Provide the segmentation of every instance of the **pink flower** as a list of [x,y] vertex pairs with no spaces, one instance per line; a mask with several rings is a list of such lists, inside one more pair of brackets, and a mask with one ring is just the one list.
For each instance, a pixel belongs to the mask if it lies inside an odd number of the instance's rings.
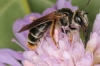
[[53,42],[51,38],[50,39],[49,31],[43,39],[42,37],[42,40],[38,43],[39,45],[36,50],[33,51],[28,48],[27,45],[27,38],[26,40],[28,32],[29,31],[25,31],[21,33],[18,33],[18,32],[24,25],[29,24],[33,20],[35,19],[43,16],[54,11],[65,7],[65,8],[69,8],[74,11],[78,9],[77,6],[72,6],[71,4],[71,0],[68,1],[64,0],[58,0],[56,4],[50,8],[46,9],[42,14],[34,13],[31,14],[26,16],[22,19],[17,20],[14,24],[13,29],[13,31],[15,35],[18,40],[17,42],[15,39],[12,40],[21,46],[25,51],[24,51],[23,55],[25,59],[25,60],[22,61],[24,66],[100,66],[100,37],[99,35],[100,31],[99,31],[100,29],[99,24],[100,26],[99,20],[100,22],[100,14],[98,14],[96,18],[94,23],[93,30],[91,33],[89,41],[87,43],[86,49],[84,48],[84,44],[81,39],[79,35],[79,32],[78,31],[73,34],[73,38],[71,42],[70,43],[69,35],[63,34],[65,33],[60,32],[57,30],[55,30],[55,38],[58,44],[59,48],[56,47]]

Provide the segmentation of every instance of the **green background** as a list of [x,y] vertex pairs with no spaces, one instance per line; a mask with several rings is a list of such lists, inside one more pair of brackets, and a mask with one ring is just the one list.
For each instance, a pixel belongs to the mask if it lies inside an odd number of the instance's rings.
[[[19,19],[17,18],[22,18],[26,15],[32,12],[37,12],[41,13],[47,8],[52,6],[57,0],[0,0],[0,48],[10,48],[16,50],[22,50],[22,48],[20,47],[15,43],[11,41],[12,39],[13,37],[14,39],[14,35],[12,31],[12,26],[15,20]],[[99,12],[100,6],[100,0],[91,0],[90,4],[89,4],[87,9],[86,10],[88,13],[89,11],[88,19],[89,17],[89,23],[90,21],[88,29],[88,33],[91,31],[92,27],[96,14],[100,13]],[[84,9],[85,6],[88,0],[73,0],[72,3],[72,4],[76,6],[77,5],[81,10]]]

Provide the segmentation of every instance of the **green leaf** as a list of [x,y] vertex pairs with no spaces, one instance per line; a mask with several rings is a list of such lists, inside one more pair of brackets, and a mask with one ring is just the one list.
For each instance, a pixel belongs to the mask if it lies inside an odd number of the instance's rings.
[[[54,3],[52,2],[53,0],[28,0],[29,5],[32,12],[39,12],[39,13],[42,13],[46,8],[51,7]],[[54,1],[55,1],[55,0]]]
[[21,18],[27,14],[28,14],[30,13],[30,9],[29,8],[26,0],[0,0],[0,48],[10,48],[16,50],[22,50],[17,44],[12,42],[12,38],[14,38],[14,35],[12,31],[12,28],[14,21],[18,19],[19,18]]

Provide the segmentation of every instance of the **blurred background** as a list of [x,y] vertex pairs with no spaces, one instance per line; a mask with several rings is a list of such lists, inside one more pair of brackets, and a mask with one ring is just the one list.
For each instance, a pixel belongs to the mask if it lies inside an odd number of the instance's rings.
[[[55,4],[57,0],[0,0],[0,48],[10,48],[16,50],[21,50],[23,49],[16,44],[12,42],[12,38],[14,38],[14,34],[13,33],[12,28],[14,21],[15,21],[19,18],[22,18],[26,15],[32,13],[30,12],[35,12],[42,13],[46,8],[50,7],[54,4]],[[89,6],[88,4],[88,9],[87,7],[86,11],[89,12],[88,19],[89,17],[89,23],[90,21],[89,25],[88,30],[88,35],[91,31],[92,27],[96,14],[98,14],[100,9],[100,0],[91,0]],[[85,6],[88,0],[72,0],[72,4],[75,6],[78,6],[80,10],[84,9]]]

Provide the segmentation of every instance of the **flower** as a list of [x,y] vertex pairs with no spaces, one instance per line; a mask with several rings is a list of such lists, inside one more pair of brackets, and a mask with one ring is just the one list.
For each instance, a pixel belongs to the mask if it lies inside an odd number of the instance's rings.
[[[50,42],[52,42],[53,41],[49,38],[51,37],[47,37],[43,44],[38,47],[36,51],[28,51],[24,52],[24,56],[27,60],[24,61],[25,65],[27,63],[32,65],[33,62],[33,66],[54,66],[52,65],[56,66],[54,65],[63,66],[67,66],[65,65],[71,66],[75,66],[73,65],[78,66],[90,66],[94,65],[95,66],[99,66],[100,64],[97,64],[100,62],[99,60],[100,50],[99,52],[100,48],[99,46],[97,49],[97,45],[99,45],[99,43],[97,43],[98,37],[97,33],[95,32],[93,33],[92,33],[90,37],[91,37],[89,41],[88,40],[87,45],[86,50],[85,50],[82,42],[80,41],[81,42],[76,42],[73,44],[71,45],[67,40],[69,39],[65,40],[63,40],[67,37],[63,38],[61,36],[61,39],[59,39],[59,47],[61,48],[57,49],[55,48],[57,47],[51,46],[54,44]],[[49,43],[47,43],[48,41]]]
[[[21,65],[16,59],[21,61],[23,66],[100,66],[100,36],[99,37],[100,30],[100,26],[99,28],[100,22],[99,24],[100,18],[100,14],[97,14],[97,16],[94,22],[93,31],[91,32],[89,41],[87,43],[86,49],[84,48],[84,44],[81,39],[79,35],[79,31],[75,32],[73,35],[72,41],[70,41],[69,36],[70,36],[69,34],[67,35],[63,33],[56,29],[55,32],[55,38],[57,43],[59,47],[59,48],[56,47],[51,38],[49,34],[49,32],[47,32],[46,36],[42,38],[40,42],[37,44],[39,44],[37,48],[37,49],[33,50],[35,51],[29,49],[27,46],[27,39],[28,31],[26,31],[19,33],[18,32],[23,26],[30,23],[34,20],[45,15],[54,11],[66,7],[64,8],[69,8],[73,11],[78,9],[78,7],[76,6],[72,6],[71,4],[71,0],[68,1],[64,0],[58,0],[56,4],[50,8],[46,9],[42,14],[34,13],[31,14],[26,16],[22,19],[18,19],[14,24],[13,27],[13,31],[17,39],[18,40],[14,39],[11,41],[15,42],[22,47],[25,51],[21,53],[20,52],[16,52],[9,49],[4,49],[0,50],[0,54],[1,52],[3,55],[0,56],[2,59],[7,58],[7,60],[10,60],[10,61],[7,61],[4,60],[2,63],[0,60],[0,64],[3,66],[4,62],[6,64],[17,66],[21,66]],[[5,55],[4,54],[7,54],[7,56]],[[11,61],[13,61],[12,63],[10,62]],[[22,55],[23,53],[23,57]]]
[[[49,33],[46,34],[46,37],[42,38],[43,40],[42,39],[39,43],[39,45],[37,49],[33,51],[28,48],[27,45],[27,38],[26,40],[28,32],[29,31],[25,31],[21,33],[17,33],[23,26],[24,25],[28,24],[37,18],[41,17],[56,10],[60,9],[66,7],[64,8],[69,8],[74,11],[75,10],[79,9],[78,8],[77,6],[72,6],[71,4],[71,0],[68,1],[64,0],[58,0],[56,4],[50,8],[46,9],[42,14],[42,15],[37,13],[33,13],[24,17],[24,19],[20,19],[15,22],[13,28],[14,33],[16,37],[19,41],[18,43],[14,38],[13,41],[17,43],[21,46],[22,46],[22,48],[26,50],[23,54],[23,55],[25,59],[23,62],[24,66],[30,66],[28,65],[33,66],[67,66],[65,65],[70,66],[98,66],[100,65],[99,62],[100,64],[99,57],[100,53],[99,36],[99,28],[96,27],[99,27],[98,21],[100,21],[99,18],[100,18],[99,16],[100,14],[97,15],[93,29],[93,32],[91,32],[90,38],[88,42],[87,43],[86,49],[84,48],[84,44],[80,38],[79,33],[78,31],[73,34],[73,37],[72,42],[70,42],[69,37],[70,36],[65,34],[61,32],[59,32],[56,28],[55,32],[55,34],[56,32],[55,37],[57,44],[58,42],[59,48],[56,47],[53,42],[51,38],[50,37]],[[17,27],[18,26],[20,27]]]

